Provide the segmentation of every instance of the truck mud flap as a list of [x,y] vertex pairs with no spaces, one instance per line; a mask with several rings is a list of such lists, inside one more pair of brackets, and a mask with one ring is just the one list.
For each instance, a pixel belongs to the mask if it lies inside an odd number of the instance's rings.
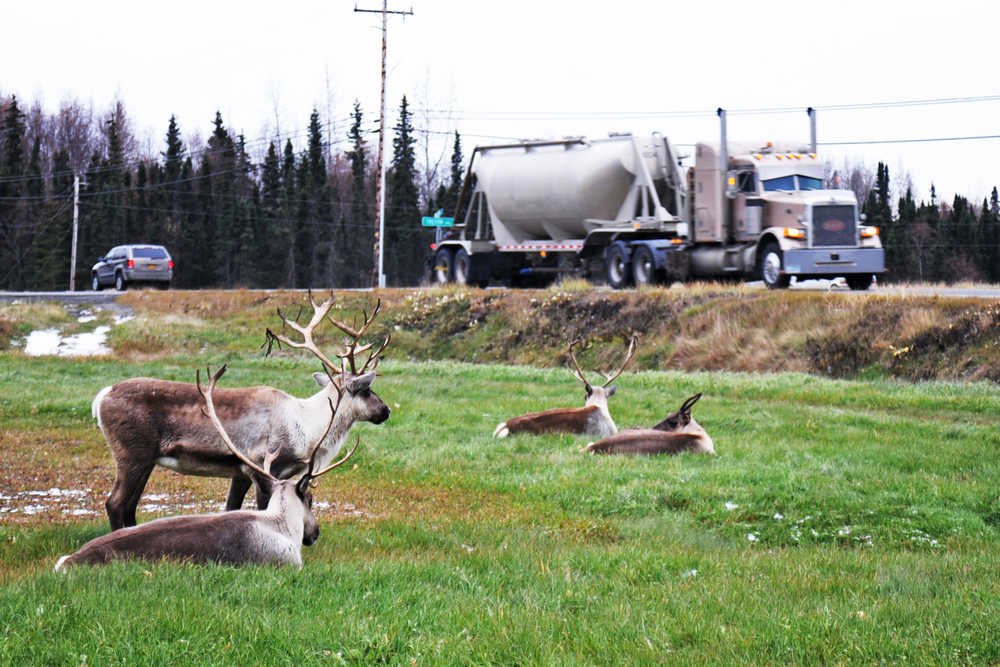
[[669,281],[687,281],[691,275],[691,265],[690,255],[682,249],[675,247],[670,247],[665,250],[664,265],[666,276]]

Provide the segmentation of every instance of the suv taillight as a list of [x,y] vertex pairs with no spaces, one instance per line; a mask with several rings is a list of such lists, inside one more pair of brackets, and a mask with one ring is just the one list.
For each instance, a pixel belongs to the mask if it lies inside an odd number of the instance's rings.
[[134,268],[134,260],[132,259],[128,259],[127,262],[127,268],[131,269]]
[[172,270],[174,268],[174,264],[172,260],[169,260],[168,263],[168,268]]

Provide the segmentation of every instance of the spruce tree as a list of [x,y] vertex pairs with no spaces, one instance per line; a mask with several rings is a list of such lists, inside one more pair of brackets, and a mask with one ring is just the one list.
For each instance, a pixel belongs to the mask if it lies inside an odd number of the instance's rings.
[[455,217],[456,223],[460,222],[459,217],[460,211],[457,210],[458,201],[463,185],[464,174],[462,165],[463,159],[460,135],[456,130],[451,158],[450,173],[450,179],[445,196],[445,200],[438,205],[444,209],[445,215]]
[[282,285],[283,275],[282,271],[286,258],[285,248],[287,243],[283,233],[283,222],[281,218],[282,185],[281,180],[281,166],[275,142],[271,140],[261,171],[258,246],[260,253],[259,261],[260,265],[259,280],[262,287],[277,287]]
[[296,172],[294,151],[290,140],[286,140],[281,168],[282,189],[283,193],[281,209],[282,231],[286,242],[284,246],[286,252],[284,266],[284,272],[283,285],[291,287],[296,287],[296,253],[294,221],[295,217],[298,185],[296,181],[295,172]]
[[25,176],[27,169],[24,146],[26,131],[24,115],[19,109],[16,97],[12,97],[4,114],[0,137],[3,143],[0,153],[0,288],[19,290],[24,289],[27,277],[25,273],[25,251],[22,233],[26,226],[28,213],[26,200],[21,199],[25,194]]
[[359,101],[354,102],[353,120],[348,136],[351,142],[352,148],[347,154],[351,165],[352,188],[350,218],[344,225],[346,239],[344,246],[345,267],[344,286],[354,287],[367,285],[372,271],[372,251],[374,239],[368,192],[367,148],[361,127],[362,123],[362,113]]
[[69,272],[69,261],[71,254],[71,227],[67,222],[67,203],[72,195],[72,171],[68,152],[64,146],[56,150],[53,160],[51,188],[52,197],[44,204],[39,216],[39,225],[34,245],[35,249],[33,258],[34,274],[30,285],[31,289],[50,290],[65,290],[68,284]]
[[417,178],[415,152],[416,139],[413,134],[412,117],[405,95],[401,102],[398,122],[394,128],[393,154],[389,176],[385,231],[386,235],[384,247],[386,273],[391,285],[417,285],[422,275],[424,260],[429,243],[433,240],[433,233],[420,227],[419,191],[416,184]]
[[203,157],[202,170],[202,194],[208,216],[205,222],[211,244],[209,266],[214,267],[214,283],[226,287],[234,286],[236,253],[239,243],[240,230],[236,210],[236,174],[237,166],[235,142],[224,125],[221,113],[217,111],[213,124],[213,132],[207,143],[207,149]]

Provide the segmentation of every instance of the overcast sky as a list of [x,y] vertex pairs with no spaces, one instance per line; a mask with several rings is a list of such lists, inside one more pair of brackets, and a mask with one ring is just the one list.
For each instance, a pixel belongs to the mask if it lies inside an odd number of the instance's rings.
[[[831,1],[683,2],[620,0],[612,2],[390,0],[389,9],[413,10],[414,16],[389,18],[389,121],[404,94],[417,112],[413,123],[437,136],[458,129],[468,155],[473,145],[512,137],[605,136],[609,131],[662,132],[677,145],[718,138],[716,107],[738,110],[795,108],[795,112],[733,114],[729,119],[730,140],[808,139],[807,106],[818,107],[819,142],[853,142],[1000,135],[1000,85],[995,84],[1000,3],[984,1]],[[140,3],[109,0],[93,3],[5,0],[0,48],[0,92],[55,109],[68,96],[105,110],[116,96],[124,102],[137,135],[159,152],[170,114],[175,114],[185,135],[208,136],[217,109],[230,129],[244,133],[253,146],[269,136],[302,132],[313,107],[334,123],[333,139],[344,139],[353,100],[360,101],[367,122],[378,119],[381,17],[355,12],[355,0]],[[1000,148],[1000,138],[961,141],[820,147],[835,162],[885,160],[894,179],[903,169],[911,174],[917,199],[927,199],[932,180],[943,198],[958,192],[979,203],[1000,180],[993,157]],[[887,106],[838,110],[830,107],[952,98],[987,98],[961,103]],[[381,0],[357,0],[360,8],[381,8]]]

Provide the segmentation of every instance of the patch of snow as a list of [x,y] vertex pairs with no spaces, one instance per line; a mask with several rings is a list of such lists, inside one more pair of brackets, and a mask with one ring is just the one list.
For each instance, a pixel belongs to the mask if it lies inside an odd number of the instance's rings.
[[83,323],[91,322],[96,320],[98,318],[92,312],[88,310],[83,310],[80,314],[78,318],[78,322]]
[[59,346],[58,356],[86,356],[105,355],[110,353],[110,348],[105,345],[110,328],[109,326],[99,326],[92,332],[76,334],[65,338]]
[[27,337],[24,350],[27,355],[32,356],[54,355],[57,354],[61,337],[58,329],[45,329],[33,331]]

